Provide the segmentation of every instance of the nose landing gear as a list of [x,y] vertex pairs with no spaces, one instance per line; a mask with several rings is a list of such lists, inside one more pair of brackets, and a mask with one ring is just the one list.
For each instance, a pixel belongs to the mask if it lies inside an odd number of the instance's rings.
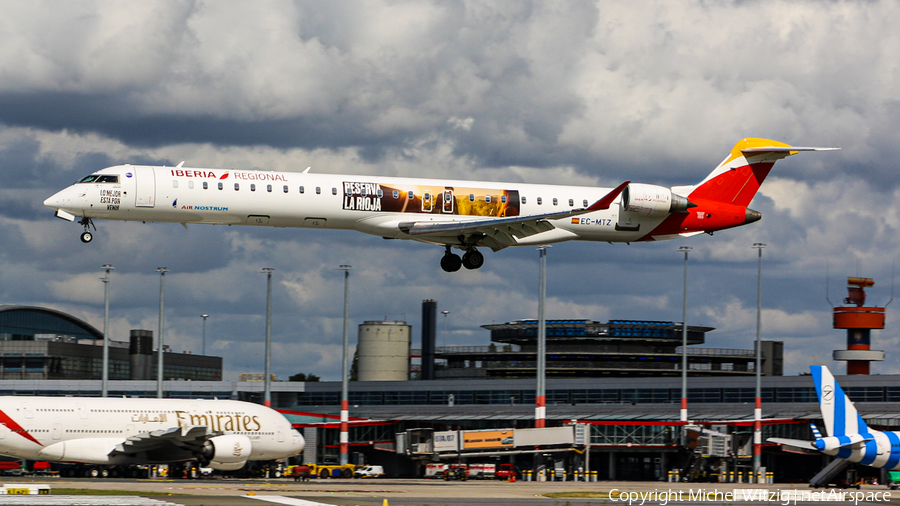
[[480,268],[484,263],[484,255],[474,248],[469,249],[462,257],[451,252],[451,247],[446,245],[445,254],[442,258],[440,264],[442,269],[447,272],[456,272],[462,267],[472,270]]
[[85,217],[80,220],[79,224],[83,225],[84,229],[83,233],[81,234],[80,238],[83,243],[88,243],[92,241],[93,235],[91,231],[91,226],[96,232],[96,227],[93,223],[91,219]]

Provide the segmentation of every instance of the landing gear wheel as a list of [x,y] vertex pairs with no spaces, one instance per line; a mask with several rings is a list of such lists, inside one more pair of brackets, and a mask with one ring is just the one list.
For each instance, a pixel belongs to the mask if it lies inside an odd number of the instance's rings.
[[87,231],[86,231],[81,234],[80,238],[83,243],[89,243],[92,241],[93,237],[92,233]]
[[447,254],[442,257],[440,263],[441,267],[444,271],[449,272],[454,272],[458,271],[461,267],[463,262],[459,256],[455,254]]
[[465,253],[462,258],[462,265],[468,269],[477,269],[481,267],[484,263],[484,259],[483,254],[476,250],[472,250]]

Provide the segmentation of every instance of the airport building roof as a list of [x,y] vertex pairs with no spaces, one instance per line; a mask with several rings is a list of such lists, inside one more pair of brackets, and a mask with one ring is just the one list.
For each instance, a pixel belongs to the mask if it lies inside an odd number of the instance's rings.
[[78,339],[103,339],[103,333],[88,323],[64,312],[48,308],[17,305],[0,305],[0,340],[34,340],[36,336],[48,335],[61,336],[68,336]]

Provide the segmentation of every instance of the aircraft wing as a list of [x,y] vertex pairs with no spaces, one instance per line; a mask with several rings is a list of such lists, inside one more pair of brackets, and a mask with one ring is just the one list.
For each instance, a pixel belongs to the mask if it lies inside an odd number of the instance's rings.
[[209,431],[206,426],[193,426],[187,429],[175,427],[137,434],[129,437],[111,452],[109,456],[126,455],[132,455],[141,453],[160,454],[171,454],[175,460],[190,458],[200,451],[207,440],[217,434]]
[[609,208],[613,201],[631,181],[625,181],[589,207],[536,215],[495,218],[478,218],[454,221],[420,221],[402,222],[397,226],[404,232],[417,239],[426,241],[432,239],[436,242],[440,242],[442,238],[464,236],[482,236],[481,242],[490,247],[495,251],[516,244],[516,238],[523,238],[554,229],[550,221],[579,215]]

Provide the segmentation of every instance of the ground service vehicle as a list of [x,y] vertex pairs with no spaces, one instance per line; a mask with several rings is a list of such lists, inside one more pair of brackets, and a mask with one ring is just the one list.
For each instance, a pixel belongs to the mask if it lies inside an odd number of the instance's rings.
[[348,464],[343,465],[335,464],[334,465],[326,464],[319,465],[315,464],[304,464],[310,468],[310,476],[324,479],[329,478],[344,478],[348,479],[353,477],[355,471],[359,466]]
[[377,465],[369,465],[356,470],[354,474],[354,478],[372,478],[381,477],[385,475],[384,471],[383,466]]
[[505,463],[499,465],[496,470],[495,475],[496,479],[507,480],[516,477],[516,472],[513,463]]

